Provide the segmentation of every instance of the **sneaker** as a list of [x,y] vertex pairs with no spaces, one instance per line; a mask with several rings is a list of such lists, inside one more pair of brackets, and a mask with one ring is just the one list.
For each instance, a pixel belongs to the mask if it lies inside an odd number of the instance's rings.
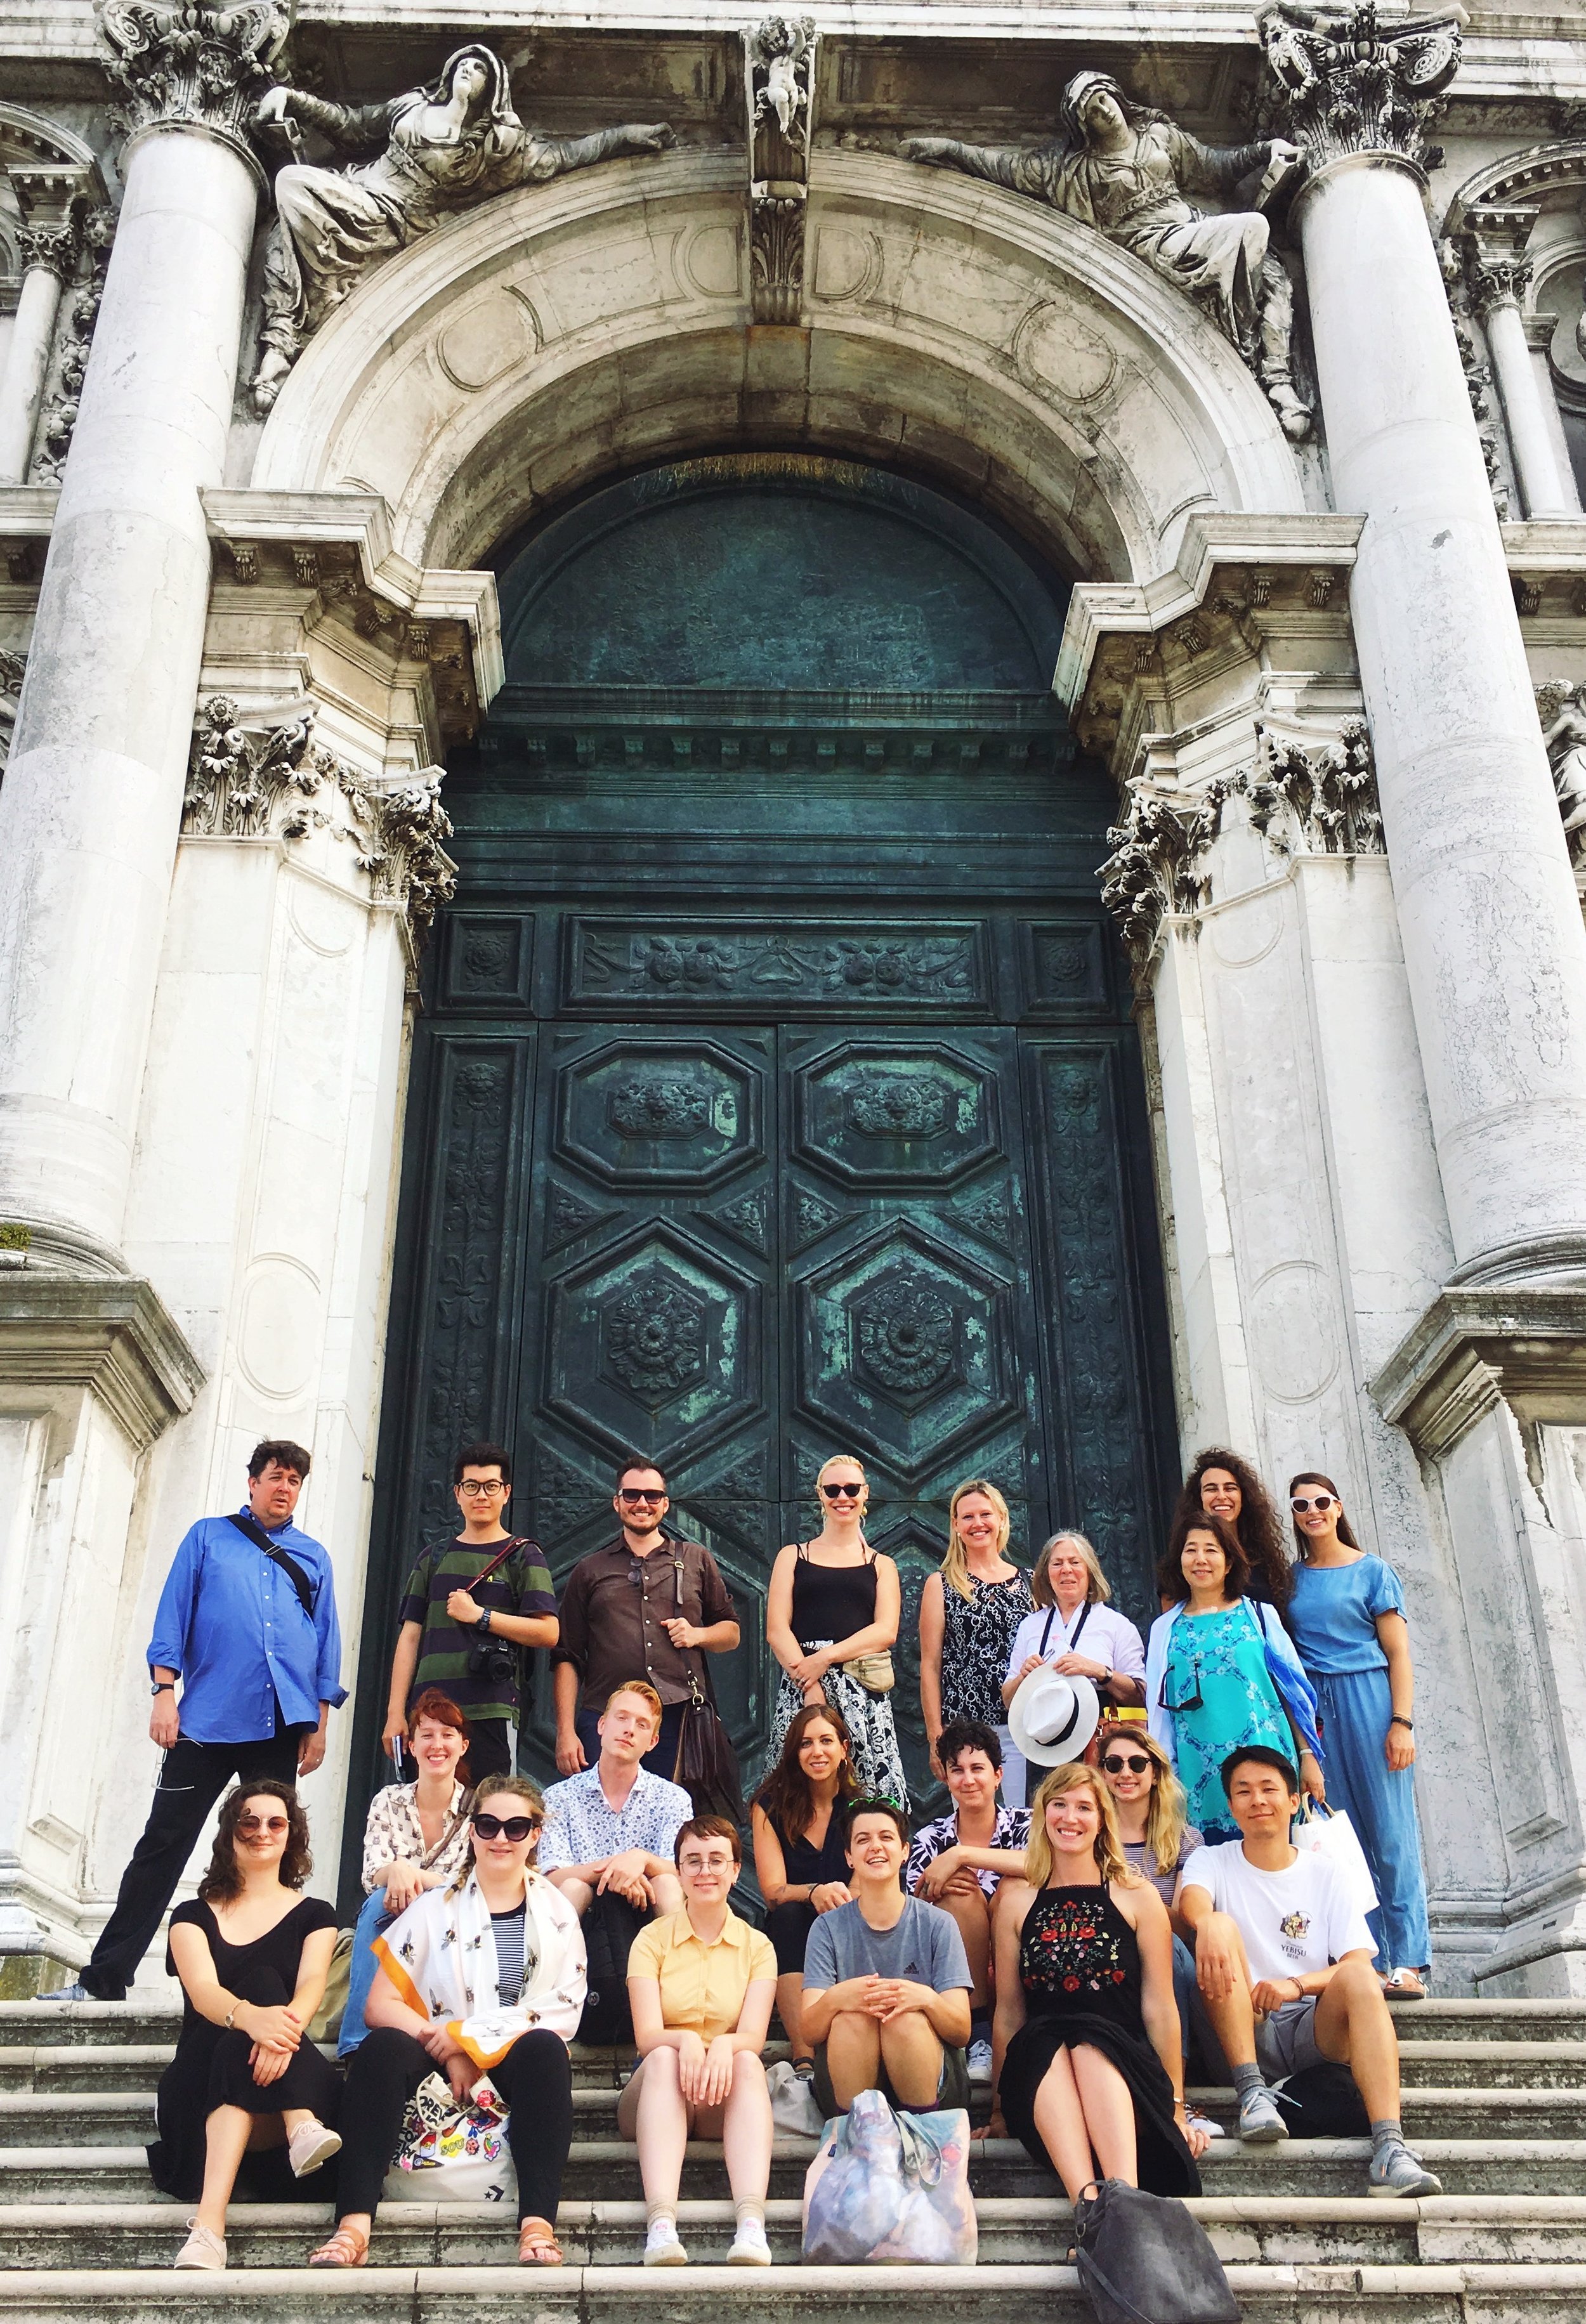
[[302,2180],[341,2152],[343,2143],[337,2134],[316,2119],[300,2125],[290,2135],[288,2148],[290,2164],[294,2178]]
[[663,2215],[653,2220],[649,2227],[643,2257],[644,2266],[675,2266],[687,2264],[687,2255],[678,2237],[675,2218]]
[[189,2232],[187,2240],[172,2264],[176,2270],[224,2272],[227,2265],[226,2242],[195,2219],[189,2222]]
[[768,2266],[771,2264],[771,2257],[763,2223],[758,2218],[747,2217],[738,2222],[734,2240],[727,2255],[727,2264],[745,2266]]
[[983,2038],[972,2042],[968,2046],[966,2055],[967,2076],[971,2087],[987,2087],[991,2083],[993,2068],[991,2043]]
[[[63,1987],[41,1993],[36,1997],[39,2001],[48,2003],[78,2003],[96,2000],[103,1997],[90,1993],[79,1978]],[[104,1997],[124,1999],[124,1996]]]
[[1367,2191],[1369,2196],[1389,2199],[1411,2199],[1442,2194],[1442,2182],[1425,2169],[1401,2140],[1388,2140],[1373,2157],[1369,2167]]
[[1186,2103],[1185,2109],[1186,2128],[1200,2128],[1211,2139],[1222,2139],[1227,2135],[1224,2126],[1219,2121],[1204,2113],[1197,2105]]
[[1263,2085],[1259,2085],[1247,2091],[1240,2102],[1238,2126],[1238,2135],[1245,2144],[1268,2144],[1286,2140],[1288,2130],[1272,2092]]

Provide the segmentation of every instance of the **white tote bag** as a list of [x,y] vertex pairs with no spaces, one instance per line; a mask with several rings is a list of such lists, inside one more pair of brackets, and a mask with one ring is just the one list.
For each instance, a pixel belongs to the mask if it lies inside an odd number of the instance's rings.
[[505,2135],[507,2110],[488,2079],[479,2081],[468,2103],[459,2106],[444,2074],[429,2075],[408,2103],[401,2137],[383,2187],[384,2201],[463,2202],[484,2200],[512,2205],[517,2200],[515,2172]]
[[1348,1815],[1307,1798],[1292,1827],[1293,1844],[1300,1850],[1313,1852],[1331,1861],[1343,1877],[1350,1899],[1365,1914],[1376,1909],[1379,1902],[1362,1846]]

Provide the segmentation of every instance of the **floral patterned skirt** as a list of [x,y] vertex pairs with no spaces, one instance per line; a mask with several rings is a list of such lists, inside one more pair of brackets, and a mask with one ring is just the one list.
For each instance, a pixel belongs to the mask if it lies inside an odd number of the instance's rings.
[[[822,1686],[826,1699],[844,1719],[852,1739],[853,1764],[861,1786],[867,1794],[890,1799],[908,1813],[908,1794],[893,1721],[890,1695],[872,1694],[836,1666],[827,1673]],[[803,1694],[783,1673],[780,1679],[773,1717],[767,1766],[775,1766],[792,1720],[803,1704]]]

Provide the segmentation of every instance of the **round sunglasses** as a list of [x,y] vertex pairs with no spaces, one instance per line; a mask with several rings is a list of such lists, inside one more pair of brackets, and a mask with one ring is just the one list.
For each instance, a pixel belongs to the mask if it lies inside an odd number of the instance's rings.
[[480,1837],[488,1840],[503,1835],[512,1844],[519,1844],[540,1829],[540,1819],[523,1815],[503,1819],[486,1812],[475,1812],[471,1819],[474,1830]]
[[1102,1760],[1101,1765],[1105,1773],[1116,1775],[1126,1771],[1138,1775],[1146,1772],[1152,1765],[1150,1758],[1142,1754],[1108,1756]]

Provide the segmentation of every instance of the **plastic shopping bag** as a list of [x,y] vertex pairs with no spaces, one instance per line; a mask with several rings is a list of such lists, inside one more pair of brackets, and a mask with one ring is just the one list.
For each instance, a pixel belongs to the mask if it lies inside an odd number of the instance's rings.
[[516,2174],[505,2135],[507,2108],[487,2077],[476,2084],[469,2100],[459,2106],[444,2075],[429,2074],[409,2102],[398,2149],[383,2190],[386,2201],[463,2202],[486,2200],[516,2206]]
[[896,2115],[879,2090],[859,2093],[848,2115],[828,2123],[805,2182],[803,2256],[810,2264],[881,2263],[973,2265],[978,2251],[976,2216],[968,2183],[969,2118],[964,2108]]
[[1292,1827],[1292,1842],[1299,1850],[1314,1852],[1332,1861],[1343,1877],[1351,1900],[1365,1914],[1376,1909],[1379,1902],[1362,1847],[1347,1813],[1308,1799]]

